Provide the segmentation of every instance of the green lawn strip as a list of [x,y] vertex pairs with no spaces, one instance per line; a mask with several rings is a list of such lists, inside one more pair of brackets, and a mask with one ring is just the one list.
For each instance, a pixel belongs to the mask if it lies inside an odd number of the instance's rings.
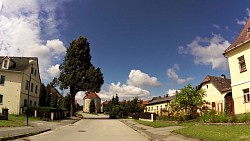
[[176,130],[173,132],[186,136],[203,140],[212,141],[235,141],[248,140],[250,141],[250,133],[249,135],[250,129],[250,125],[231,125],[227,126],[219,125],[190,125],[185,127],[188,127],[186,128]]
[[170,126],[174,126],[179,124],[172,122],[158,121],[151,122],[138,120],[134,120],[137,122],[144,125],[156,128],[165,127]]
[[[14,127],[25,126],[26,124],[26,120],[27,120],[26,116],[13,115],[9,115],[8,118],[8,120],[0,120],[0,127]],[[29,117],[29,121],[40,120],[37,118]]]

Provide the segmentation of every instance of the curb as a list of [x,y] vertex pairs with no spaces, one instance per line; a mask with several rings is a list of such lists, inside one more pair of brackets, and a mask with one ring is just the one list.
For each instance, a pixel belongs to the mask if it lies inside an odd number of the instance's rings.
[[150,141],[151,141],[155,140],[153,138],[142,131],[143,129],[140,128],[133,125],[134,124],[129,124],[125,121],[121,120],[120,121],[126,125],[131,128],[145,137]]
[[16,139],[26,137],[35,135],[43,133],[52,130],[50,129],[44,129],[46,130],[42,130],[37,132],[27,133],[16,135],[5,137],[0,137],[0,141],[3,141]]

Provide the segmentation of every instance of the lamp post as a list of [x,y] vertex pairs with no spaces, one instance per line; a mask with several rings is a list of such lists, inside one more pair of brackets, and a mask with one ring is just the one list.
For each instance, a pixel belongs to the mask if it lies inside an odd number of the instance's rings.
[[27,125],[28,127],[28,123],[29,109],[29,99],[30,91],[31,77],[32,72],[33,68],[33,66],[35,63],[35,61],[33,60],[29,60],[29,63],[31,67],[30,72],[29,79],[28,88],[28,92],[27,105],[27,114],[26,112],[27,116]]

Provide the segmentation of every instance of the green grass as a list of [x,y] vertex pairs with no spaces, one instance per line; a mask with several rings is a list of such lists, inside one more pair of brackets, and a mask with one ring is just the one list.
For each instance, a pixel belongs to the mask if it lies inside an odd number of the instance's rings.
[[179,124],[172,122],[158,121],[151,122],[138,120],[134,120],[137,122],[144,125],[156,128],[165,127],[170,126],[174,126]]
[[[13,127],[26,126],[26,116],[13,115],[9,115],[8,120],[0,120],[0,127]],[[40,120],[37,118],[29,117],[29,121]]]
[[174,131],[176,133],[182,134],[182,135],[194,138],[197,138],[202,140],[211,141],[250,141],[250,133],[249,135],[250,129],[250,125],[231,125],[227,126],[219,125],[190,125],[185,127],[188,127]]

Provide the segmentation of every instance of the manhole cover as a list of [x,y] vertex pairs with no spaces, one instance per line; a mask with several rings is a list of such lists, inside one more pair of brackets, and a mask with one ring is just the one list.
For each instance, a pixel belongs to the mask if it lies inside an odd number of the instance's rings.
[[84,130],[80,130],[77,132],[87,132]]

